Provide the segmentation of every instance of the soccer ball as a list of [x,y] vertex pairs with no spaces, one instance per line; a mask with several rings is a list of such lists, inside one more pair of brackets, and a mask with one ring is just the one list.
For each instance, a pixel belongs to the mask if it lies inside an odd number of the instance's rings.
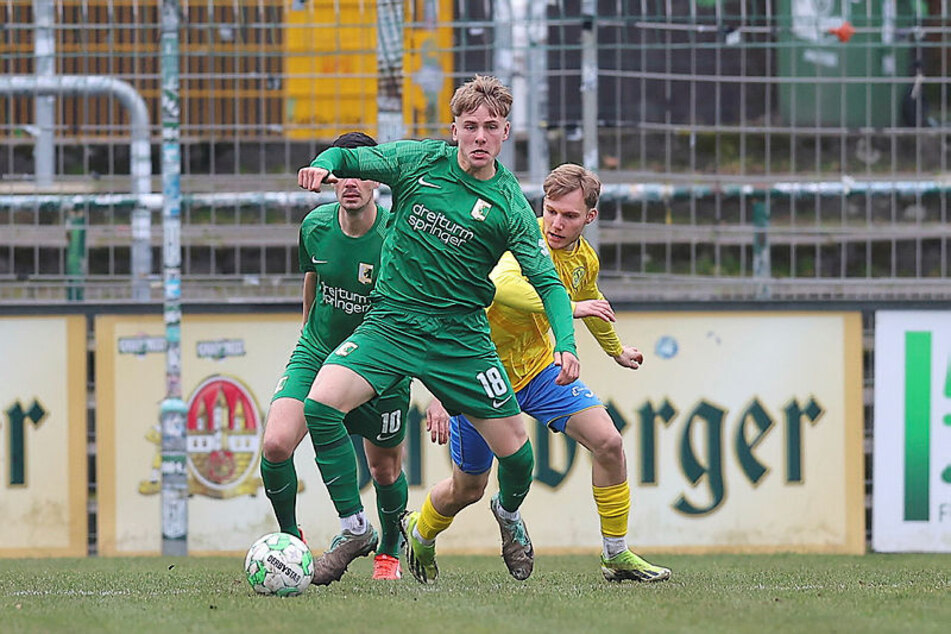
[[301,540],[290,534],[277,532],[266,535],[257,540],[250,548],[245,559],[245,572],[249,583],[256,593],[286,597],[299,595],[311,584],[313,570],[313,556],[306,544]]

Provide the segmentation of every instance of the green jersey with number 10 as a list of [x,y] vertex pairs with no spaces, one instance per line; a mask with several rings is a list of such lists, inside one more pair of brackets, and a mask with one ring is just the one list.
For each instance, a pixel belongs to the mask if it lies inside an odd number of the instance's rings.
[[331,148],[320,154],[310,165],[329,170],[341,178],[355,177],[387,183],[394,194],[389,233],[383,245],[380,273],[373,293],[374,298],[396,303],[406,310],[425,313],[470,311],[490,305],[495,289],[488,275],[503,253],[510,250],[545,305],[556,340],[555,351],[575,351],[570,301],[552,262],[534,214],[514,176],[497,161],[495,177],[481,181],[466,173],[458,164],[457,148],[439,140],[401,141],[351,149]]

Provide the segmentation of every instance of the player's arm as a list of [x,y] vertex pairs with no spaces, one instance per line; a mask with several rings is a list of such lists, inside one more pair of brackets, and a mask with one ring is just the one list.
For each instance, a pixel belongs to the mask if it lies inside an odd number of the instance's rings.
[[316,297],[316,284],[317,276],[315,272],[305,272],[302,291],[303,325],[306,325],[308,318]]
[[[522,312],[545,313],[545,307],[538,294],[522,273],[521,269],[511,252],[506,252],[489,276],[496,287],[495,302]],[[609,303],[603,297],[571,302],[573,318],[583,318],[592,317],[609,321],[615,321],[614,313]]]
[[[597,341],[602,349],[620,365],[624,367],[637,370],[643,362],[643,356],[638,349],[632,346],[625,346],[621,343],[613,323],[614,319],[607,321],[598,317],[591,316],[583,319],[587,328]],[[597,285],[597,279],[599,271],[599,262],[595,259],[586,263],[589,274],[579,290],[579,296],[594,298],[590,301],[600,301],[610,305]]]
[[338,178],[358,178],[378,181],[393,186],[407,170],[407,166],[418,167],[421,159],[427,152],[426,142],[414,141],[396,141],[372,146],[350,148],[330,147],[317,156],[309,166],[299,170],[298,183],[302,188],[318,192],[322,183],[332,183]]
[[305,235],[310,232],[313,225],[315,215],[320,213],[316,208],[303,220],[299,233],[298,263],[300,271],[304,273],[302,292],[303,325],[305,327],[316,297],[316,284],[317,276],[305,239]]

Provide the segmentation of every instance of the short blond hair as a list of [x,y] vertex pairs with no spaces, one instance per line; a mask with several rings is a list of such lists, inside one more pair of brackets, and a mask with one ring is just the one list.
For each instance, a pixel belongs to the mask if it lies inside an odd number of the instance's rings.
[[581,189],[586,207],[590,209],[596,208],[599,200],[601,189],[601,182],[597,175],[581,166],[575,164],[567,163],[554,168],[545,179],[543,186],[545,197],[552,199],[558,199],[576,190]]
[[463,84],[457,88],[449,104],[453,118],[477,110],[480,106],[485,105],[492,116],[507,118],[510,112],[513,99],[511,91],[495,77],[486,75],[476,75],[473,79]]

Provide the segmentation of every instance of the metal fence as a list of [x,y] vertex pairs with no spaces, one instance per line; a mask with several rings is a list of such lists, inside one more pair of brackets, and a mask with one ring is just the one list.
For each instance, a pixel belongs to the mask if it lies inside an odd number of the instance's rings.
[[[409,137],[447,136],[449,98],[455,86],[476,73],[495,73],[512,85],[514,139],[502,159],[519,173],[529,197],[537,203],[540,180],[551,166],[569,160],[597,169],[606,185],[598,231],[605,292],[619,299],[877,298],[949,298],[948,250],[949,12],[947,0],[740,0],[458,1],[181,0],[182,292],[185,301],[241,297],[289,300],[298,294],[297,224],[319,198],[295,189],[295,172],[342,130],[360,129],[387,136],[379,125],[385,110],[401,112],[402,133]],[[0,301],[130,298],[134,207],[150,209],[152,299],[161,299],[159,0],[0,0]],[[136,186],[131,109],[115,92],[65,92],[60,95],[13,88],[13,79],[65,76],[108,78],[138,93],[145,108],[153,177]]]

